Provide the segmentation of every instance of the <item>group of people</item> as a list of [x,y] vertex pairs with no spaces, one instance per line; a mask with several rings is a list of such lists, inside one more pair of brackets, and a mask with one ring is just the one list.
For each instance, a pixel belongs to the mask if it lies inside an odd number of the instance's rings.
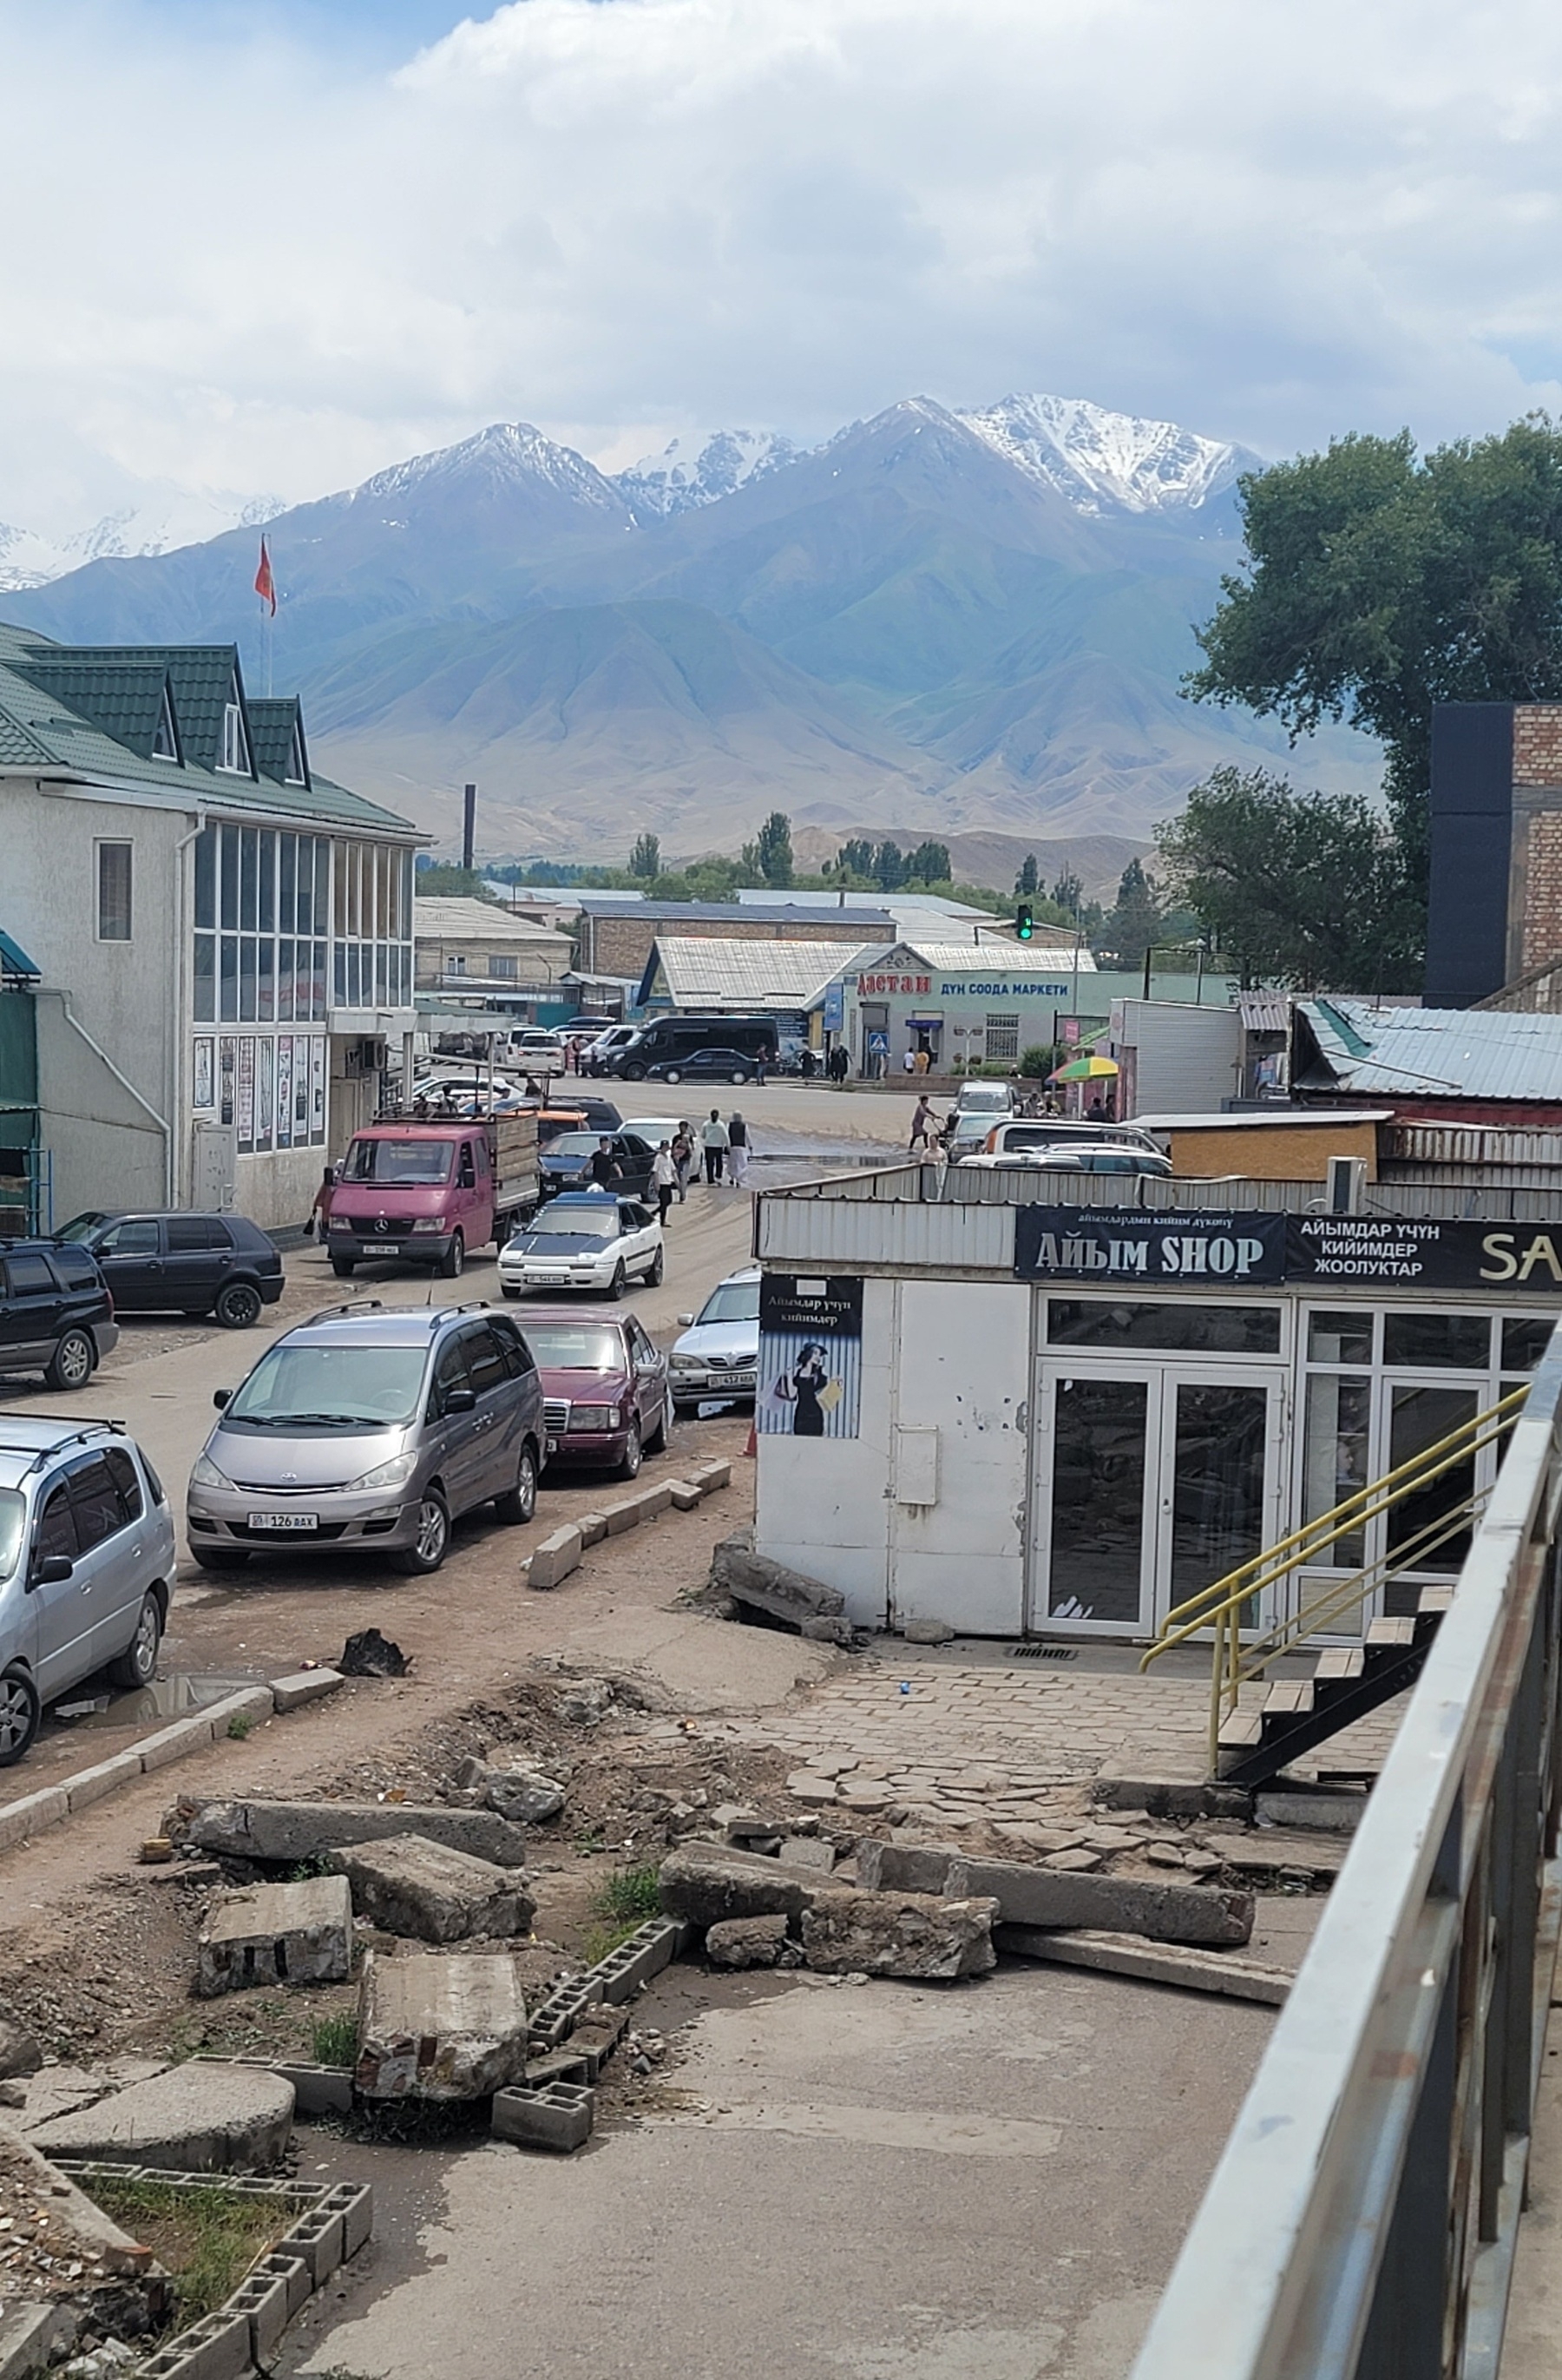
[[[737,1110],[725,1122],[715,1107],[698,1130],[686,1121],[681,1122],[674,1136],[658,1143],[651,1165],[650,1186],[656,1194],[660,1220],[665,1224],[673,1201],[684,1203],[698,1160],[703,1160],[705,1184],[713,1187],[725,1178],[740,1188],[745,1184],[751,1146],[747,1124]],[[588,1162],[587,1171],[593,1184],[601,1188],[616,1188],[624,1177],[610,1137],[603,1135]]]

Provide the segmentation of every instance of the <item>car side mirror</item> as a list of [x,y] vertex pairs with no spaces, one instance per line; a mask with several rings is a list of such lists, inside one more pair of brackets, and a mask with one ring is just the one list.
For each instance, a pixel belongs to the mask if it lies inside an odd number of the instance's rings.
[[695,1317],[692,1313],[680,1313],[676,1318],[678,1327],[684,1329],[692,1327],[695,1321]]
[[37,1566],[33,1575],[35,1584],[59,1584],[69,1580],[73,1574],[74,1565],[69,1558],[57,1555],[44,1558]]
[[446,1391],[443,1401],[443,1409],[446,1415],[475,1411],[477,1397],[475,1390],[469,1387],[454,1387]]
[[233,1392],[230,1389],[224,1388],[214,1390],[212,1397],[213,1406],[219,1410],[224,1409],[230,1402]]

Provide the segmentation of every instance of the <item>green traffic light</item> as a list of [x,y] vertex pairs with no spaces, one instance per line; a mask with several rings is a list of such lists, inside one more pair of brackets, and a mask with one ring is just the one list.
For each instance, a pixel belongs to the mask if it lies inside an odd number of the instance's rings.
[[1033,938],[1034,930],[1033,910],[1028,904],[1021,904],[1018,909],[1016,924],[1017,938],[1023,942]]

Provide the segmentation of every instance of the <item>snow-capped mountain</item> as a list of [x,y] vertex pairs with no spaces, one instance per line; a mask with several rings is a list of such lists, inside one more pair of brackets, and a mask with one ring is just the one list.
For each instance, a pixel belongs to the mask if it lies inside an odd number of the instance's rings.
[[280,497],[252,498],[167,488],[153,491],[145,502],[120,506],[84,528],[58,539],[0,522],[0,593],[37,588],[96,560],[160,554],[203,542],[236,527],[260,527],[284,510]]
[[805,452],[784,436],[774,432],[736,430],[673,439],[661,455],[648,456],[614,477],[614,482],[638,514],[662,516],[700,507],[733,493],[737,488],[792,464]]
[[1172,423],[1114,413],[1084,400],[1034,394],[1011,395],[987,409],[959,412],[958,419],[1030,478],[1059,492],[1083,514],[1119,510],[1138,514],[1196,510],[1231,485],[1240,472],[1259,464],[1259,457],[1233,444],[1206,438]]
[[333,505],[372,508],[409,498],[436,500],[442,486],[461,486],[465,494],[486,483],[496,495],[523,485],[534,495],[550,490],[573,504],[621,515],[624,506],[611,483],[583,456],[546,437],[530,424],[514,421],[493,424],[454,445],[415,456],[324,501]]

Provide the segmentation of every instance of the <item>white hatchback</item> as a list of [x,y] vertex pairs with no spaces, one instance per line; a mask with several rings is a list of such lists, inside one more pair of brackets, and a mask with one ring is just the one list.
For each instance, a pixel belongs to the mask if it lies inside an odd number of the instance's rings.
[[633,1281],[651,1287],[660,1283],[663,1271],[663,1238],[659,1216],[639,1202],[599,1189],[562,1195],[548,1202],[512,1237],[498,1259],[501,1286],[507,1298],[540,1290],[581,1289],[619,1298]]

